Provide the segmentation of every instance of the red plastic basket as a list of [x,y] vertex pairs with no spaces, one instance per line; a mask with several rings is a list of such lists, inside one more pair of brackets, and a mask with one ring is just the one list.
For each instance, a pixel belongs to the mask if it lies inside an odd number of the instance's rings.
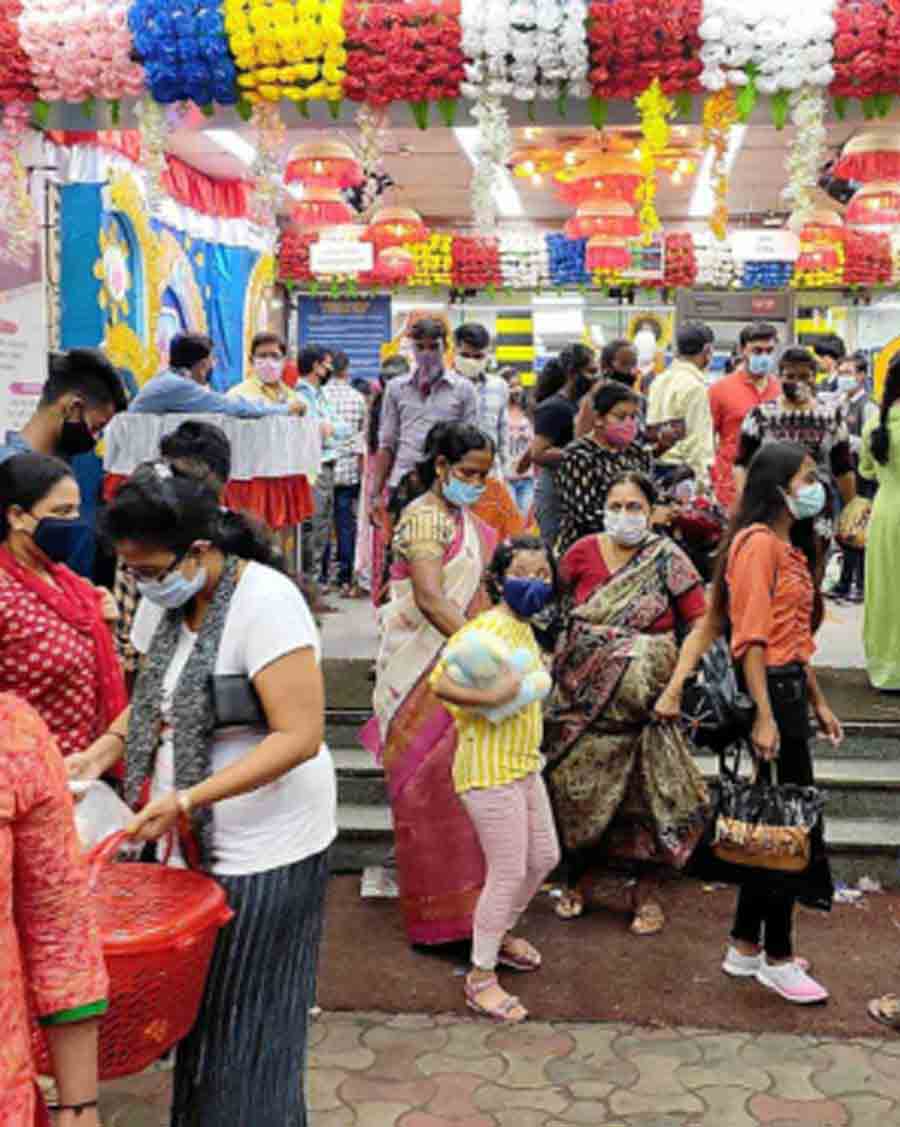
[[[110,980],[109,1010],[100,1023],[99,1070],[101,1080],[136,1074],[157,1060],[189,1032],[197,1017],[217,933],[232,917],[222,887],[203,873],[138,862],[111,864],[127,835],[119,832],[106,839],[89,854],[91,888],[97,911],[105,961]],[[33,1045],[39,1073],[50,1072],[46,1043],[39,1026],[33,1025]]]

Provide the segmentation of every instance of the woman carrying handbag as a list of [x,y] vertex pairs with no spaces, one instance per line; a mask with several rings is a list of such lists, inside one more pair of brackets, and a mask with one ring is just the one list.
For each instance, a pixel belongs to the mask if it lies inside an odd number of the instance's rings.
[[[825,491],[816,474],[816,464],[803,447],[793,443],[775,442],[763,446],[750,464],[739,508],[725,539],[713,590],[710,617],[730,624],[731,652],[757,709],[750,739],[756,760],[772,763],[779,784],[814,785],[809,739],[809,709],[812,704],[822,733],[836,745],[843,739],[841,727],[822,694],[809,663],[814,652],[813,621],[819,595],[814,584],[815,564],[813,522],[825,504]],[[829,992],[807,973],[807,964],[793,958],[792,931],[794,900],[825,910],[830,908],[833,890],[820,821],[812,832],[810,866],[786,880],[782,873],[753,871],[740,886],[735,920],[722,970],[736,978],[754,978],[789,1001],[800,1005],[826,1001]]]

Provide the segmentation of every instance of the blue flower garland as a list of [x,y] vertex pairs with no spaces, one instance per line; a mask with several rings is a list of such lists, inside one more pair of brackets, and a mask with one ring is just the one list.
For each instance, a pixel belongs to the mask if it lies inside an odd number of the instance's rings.
[[589,285],[592,281],[592,275],[585,270],[585,259],[586,239],[569,239],[560,233],[546,236],[550,278],[553,285]]
[[135,54],[143,63],[152,96],[159,103],[168,104],[189,99],[199,106],[235,104],[238,100],[237,71],[228,47],[223,16],[215,0],[173,0],[168,4],[161,0],[135,0],[129,12],[129,25],[133,36]]
[[794,263],[787,261],[746,261],[744,265],[741,277],[741,287],[747,289],[781,289],[789,285],[794,271]]

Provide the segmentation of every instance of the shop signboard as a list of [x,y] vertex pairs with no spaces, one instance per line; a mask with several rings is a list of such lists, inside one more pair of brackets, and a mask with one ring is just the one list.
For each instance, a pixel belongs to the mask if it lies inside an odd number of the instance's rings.
[[10,431],[18,431],[28,420],[37,404],[47,373],[47,323],[43,268],[43,253],[37,244],[27,266],[0,260],[0,440]]
[[367,242],[339,240],[320,240],[310,246],[310,268],[313,274],[321,276],[356,274],[371,271],[373,267],[373,245]]
[[795,262],[801,252],[798,236],[789,230],[761,228],[759,229],[742,229],[734,231],[730,237],[732,251],[736,260],[743,262]]
[[299,333],[300,347],[315,344],[346,352],[350,360],[351,377],[377,378],[380,371],[381,349],[391,338],[391,299],[386,296],[345,298],[315,297],[304,295],[299,298]]

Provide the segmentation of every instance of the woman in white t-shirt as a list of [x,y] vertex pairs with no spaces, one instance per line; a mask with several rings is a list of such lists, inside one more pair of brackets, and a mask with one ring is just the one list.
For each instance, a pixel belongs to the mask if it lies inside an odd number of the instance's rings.
[[134,575],[143,598],[133,629],[133,642],[143,658],[131,705],[73,766],[82,777],[99,774],[126,751],[126,797],[135,806],[150,797],[130,828],[139,840],[154,841],[175,827],[190,826],[202,865],[224,886],[236,918],[220,933],[197,1024],[178,1048],[171,1127],[219,1127],[226,1123],[271,1127],[306,1127],[303,1085],[308,1013],[313,1003],[327,869],[327,850],[336,835],[336,786],[331,756],[323,743],[324,701],[317,630],[298,587],[272,566],[270,545],[245,518],[220,511],[214,493],[204,484],[173,477],[164,465],[139,468],[107,510],[106,526],[121,561]]

